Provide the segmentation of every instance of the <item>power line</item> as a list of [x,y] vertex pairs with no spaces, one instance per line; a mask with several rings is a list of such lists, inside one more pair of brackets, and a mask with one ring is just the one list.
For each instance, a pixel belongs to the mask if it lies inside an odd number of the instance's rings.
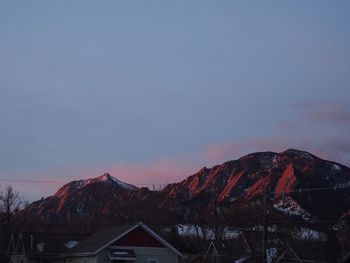
[[29,183],[65,183],[67,182],[59,181],[47,180],[31,179],[0,179],[1,182],[12,182]]
[[350,183],[349,185],[341,186],[326,187],[310,188],[299,189],[297,190],[281,192],[284,193],[293,193],[310,192],[315,191],[332,190],[338,190],[345,189],[350,187]]
[[[67,184],[73,181],[68,182],[66,181],[47,180],[33,179],[0,179],[0,182],[9,182],[28,183],[36,183],[61,184]],[[160,186],[169,185],[166,183],[149,183],[147,184],[133,184],[131,185],[140,186]],[[85,179],[81,180],[72,180],[75,181],[79,181],[90,180],[88,179]]]
[[[46,183],[51,184],[49,183],[56,184],[67,184],[70,182],[64,181],[51,180],[31,179],[10,179],[6,178],[2,179],[0,177],[0,182],[8,182],[29,183]],[[345,189],[350,187],[350,184],[342,186],[323,187],[309,188],[307,188],[288,191],[283,191],[282,194],[285,193],[295,193],[310,192],[314,191],[333,190],[340,190]],[[163,186],[173,184],[173,183],[147,183],[142,184],[136,183],[131,185],[140,186]],[[75,181],[79,181],[90,180],[88,179],[84,179],[80,180],[72,180]]]

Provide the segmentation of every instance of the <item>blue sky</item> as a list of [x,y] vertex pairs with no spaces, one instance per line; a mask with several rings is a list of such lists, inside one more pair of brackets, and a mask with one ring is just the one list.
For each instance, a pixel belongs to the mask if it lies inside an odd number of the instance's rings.
[[[200,168],[236,158],[253,151],[282,151],[288,148],[297,148],[309,151],[322,157],[350,165],[350,22],[350,3],[345,1],[148,1],[1,1],[0,6],[0,123],[0,185],[11,183],[26,195],[34,199],[54,192],[62,183],[70,180],[97,176],[106,172],[129,183],[142,184],[162,184],[181,180]],[[8,180],[42,180],[59,182],[44,184],[38,192],[38,184]]]

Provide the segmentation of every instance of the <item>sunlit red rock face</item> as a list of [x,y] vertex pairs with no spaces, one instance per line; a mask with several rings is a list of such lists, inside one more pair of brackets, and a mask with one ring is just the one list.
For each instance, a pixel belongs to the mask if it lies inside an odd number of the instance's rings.
[[230,161],[210,168],[203,168],[197,173],[178,183],[169,185],[160,191],[151,191],[146,188],[138,188],[119,181],[108,174],[92,179],[72,182],[64,186],[54,195],[48,198],[32,203],[27,211],[34,217],[55,222],[63,222],[71,220],[88,218],[93,221],[105,217],[116,217],[130,220],[130,215],[142,218],[157,217],[161,213],[170,217],[189,220],[199,213],[204,213],[214,206],[223,206],[234,209],[238,209],[262,199],[263,193],[267,194],[269,204],[275,211],[288,216],[296,216],[306,221],[328,218],[338,218],[350,210],[350,169],[337,163],[326,161],[306,152],[291,149],[281,153],[267,152],[253,153],[234,161]]
[[285,193],[289,193],[294,190],[295,184],[296,186],[297,179],[294,172],[294,168],[292,164],[289,164],[285,170],[284,171],[277,183],[275,189],[275,193],[277,197],[282,197]]
[[[307,221],[318,217],[323,218],[329,216],[333,218],[340,216],[350,209],[350,172],[349,168],[333,162],[323,160],[309,153],[292,149],[280,153],[266,152],[249,154],[235,161],[230,161],[212,168],[203,168],[199,172],[176,184],[168,185],[162,192],[168,197],[161,203],[166,207],[168,203],[181,210],[183,206],[199,207],[203,209],[211,205],[242,206],[261,199],[265,191],[276,211],[292,216],[299,216]],[[330,189],[314,190],[319,188],[332,188]]]
[[103,175],[95,178],[70,182],[59,189],[54,195],[42,200],[32,203],[27,209],[30,215],[39,219],[52,222],[64,222],[82,218],[86,218],[93,221],[98,219],[102,216],[111,213],[118,203],[123,203],[130,198],[131,192],[140,190],[136,187],[119,181],[107,173]]

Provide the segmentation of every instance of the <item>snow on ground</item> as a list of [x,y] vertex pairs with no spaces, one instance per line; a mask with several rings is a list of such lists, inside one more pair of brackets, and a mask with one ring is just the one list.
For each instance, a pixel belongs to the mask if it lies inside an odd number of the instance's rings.
[[180,224],[176,226],[177,231],[180,236],[195,236],[199,235],[202,239],[205,236],[206,239],[214,239],[215,235],[213,231],[209,229],[204,229],[201,227],[197,225],[185,224],[187,225],[181,224]]
[[313,240],[326,241],[327,239],[327,238],[326,234],[312,229],[306,228],[303,227],[296,231],[292,233],[293,238],[300,240]]
[[268,249],[266,249],[266,259],[268,263],[272,263],[275,258],[277,258],[278,252],[277,248],[273,247],[272,247]]
[[41,243],[37,243],[37,251],[39,252],[43,252],[44,250],[45,242],[39,242]]
[[244,256],[234,261],[234,263],[242,263],[246,261],[246,260],[250,258],[249,254],[248,256]]
[[[248,230],[257,231],[263,231],[264,229],[263,225],[255,225],[253,226],[248,228]],[[268,232],[276,232],[277,230],[277,225],[274,224],[267,227]]]
[[350,181],[347,182],[339,183],[336,184],[334,188],[336,189],[337,188],[345,188],[350,187]]
[[332,229],[335,231],[339,231],[341,228],[342,227],[338,224],[334,225],[333,224]]
[[237,239],[239,237],[240,233],[240,231],[238,230],[231,230],[227,228],[224,229],[223,238],[226,239]]
[[[205,236],[206,239],[211,240],[215,239],[215,232],[213,229],[207,228],[203,228],[197,225],[187,224],[178,224],[180,225],[176,225],[177,233],[181,236],[195,236],[199,235],[202,239]],[[221,238],[228,239],[234,239],[238,238],[240,234],[240,230],[232,230],[226,227],[223,231],[223,237]]]

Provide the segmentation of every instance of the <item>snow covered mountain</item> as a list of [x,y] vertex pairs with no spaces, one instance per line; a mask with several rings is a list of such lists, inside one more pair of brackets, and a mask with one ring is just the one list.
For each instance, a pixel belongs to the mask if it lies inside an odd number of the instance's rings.
[[25,211],[34,218],[52,222],[64,222],[86,220],[93,222],[100,221],[104,218],[110,218],[121,221],[136,220],[155,220],[188,221],[208,218],[221,211],[238,214],[248,207],[261,205],[264,192],[267,197],[267,206],[276,214],[287,217],[294,217],[307,222],[316,222],[320,220],[334,220],[344,216],[350,216],[350,168],[334,162],[323,160],[307,152],[290,149],[281,153],[267,152],[253,153],[234,161],[229,161],[211,168],[203,168],[193,175],[178,183],[168,185],[162,191],[151,191],[146,188],[139,188],[122,182],[107,174],[88,180],[74,181],[63,186],[55,195],[32,203]]
[[138,188],[134,186],[118,180],[107,173],[103,175],[95,178],[84,180],[73,181],[63,186],[52,196],[32,203],[27,209],[28,213],[35,218],[46,221],[53,222],[65,222],[70,220],[86,218],[93,221],[97,220],[110,212],[111,207],[114,207],[116,204],[127,201],[131,192],[138,190]]

